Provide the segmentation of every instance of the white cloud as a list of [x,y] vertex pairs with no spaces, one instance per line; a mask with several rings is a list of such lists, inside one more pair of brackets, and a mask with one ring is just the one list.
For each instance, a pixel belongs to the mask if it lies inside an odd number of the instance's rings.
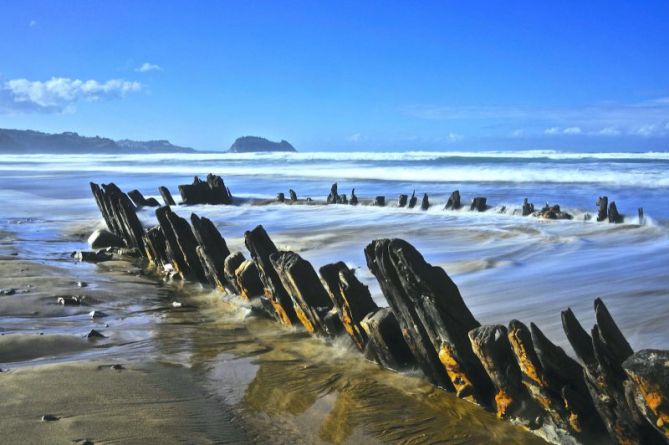
[[641,135],[639,136],[649,137],[655,135],[658,131],[658,126],[655,124],[645,124],[647,125],[643,125],[636,129],[636,134]]
[[158,71],[162,71],[162,67],[156,64],[148,63],[150,62],[145,62],[139,67],[135,69],[135,71],[140,72]]
[[101,82],[94,80],[84,80],[54,77],[46,81],[33,81],[25,79],[15,79],[6,81],[0,85],[0,113],[29,112],[54,112],[73,111],[75,103],[79,101],[94,101],[122,97],[131,92],[141,91],[142,86],[139,82],[116,79]]
[[31,20],[29,23],[29,27],[33,27],[37,26],[37,21],[35,20]]
[[447,138],[449,142],[456,142],[460,141],[465,137],[459,134],[455,133],[453,133],[452,132],[448,134]]
[[362,137],[361,133],[354,133],[348,137],[348,140],[355,143],[359,142],[362,138]]
[[418,119],[434,121],[463,121],[477,122],[484,128],[504,129],[504,133],[513,137],[520,137],[514,129],[523,126],[525,136],[542,133],[546,135],[597,136],[627,136],[664,137],[669,136],[669,128],[667,122],[669,114],[669,97],[660,97],[637,102],[620,103],[612,102],[602,102],[575,107],[549,107],[514,105],[462,106],[423,104],[406,105],[398,110],[402,113]]
[[595,133],[597,134],[605,136],[617,136],[621,134],[620,130],[614,127],[607,127],[602,129]]
[[510,135],[511,137],[516,138],[520,138],[524,136],[525,136],[526,133],[524,129],[517,129],[513,131],[512,131]]

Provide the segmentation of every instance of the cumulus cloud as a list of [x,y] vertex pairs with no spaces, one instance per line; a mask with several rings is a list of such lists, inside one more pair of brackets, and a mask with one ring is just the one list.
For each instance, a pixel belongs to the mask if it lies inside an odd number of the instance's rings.
[[359,142],[362,138],[362,137],[361,133],[354,133],[348,137],[348,140],[355,143]]
[[447,137],[448,141],[451,142],[456,142],[460,141],[465,137],[461,135],[456,133],[449,133]]
[[548,135],[553,135],[560,134],[561,130],[557,127],[552,127],[544,130],[544,133]]
[[158,71],[162,71],[162,67],[156,64],[145,62],[139,67],[135,69],[135,71],[145,73],[143,72]]
[[140,91],[142,86],[139,82],[120,79],[114,79],[103,82],[92,80],[84,80],[54,77],[46,81],[33,81],[25,79],[13,79],[0,84],[0,112],[8,113],[25,112],[34,112],[57,113],[65,111],[74,111],[75,104],[80,101],[93,101],[123,97],[128,93]]
[[37,21],[35,20],[31,20],[29,23],[29,27],[32,27],[30,28],[37,26]]

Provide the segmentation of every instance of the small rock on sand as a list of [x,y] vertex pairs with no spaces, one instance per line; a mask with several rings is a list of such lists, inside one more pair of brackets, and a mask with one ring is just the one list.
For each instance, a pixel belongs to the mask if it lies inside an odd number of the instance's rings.
[[13,295],[16,293],[16,289],[12,288],[7,288],[9,289],[0,289],[0,296],[6,296]]
[[90,317],[94,319],[99,318],[107,317],[107,314],[101,311],[94,310],[89,313]]
[[92,252],[90,251],[76,251],[71,256],[76,260],[82,262],[87,262],[96,263],[101,262],[108,261],[112,259],[113,255],[107,252],[103,251]]
[[56,421],[59,420],[59,417],[50,414],[46,414],[42,416],[41,420],[44,422]]
[[106,336],[105,336],[98,331],[94,329],[92,330],[85,336],[89,339],[102,338],[106,338]]
[[59,304],[66,306],[76,306],[81,305],[83,299],[82,297],[74,296],[66,296],[62,297],[58,297],[57,302]]
[[91,247],[95,249],[99,248],[112,247],[124,247],[125,245],[123,241],[119,237],[107,230],[103,229],[98,229],[91,234],[88,239],[88,243]]

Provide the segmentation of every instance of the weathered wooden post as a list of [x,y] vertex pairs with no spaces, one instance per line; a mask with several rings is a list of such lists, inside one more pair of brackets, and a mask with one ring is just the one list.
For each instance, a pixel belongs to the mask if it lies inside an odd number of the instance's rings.
[[319,269],[320,274],[330,298],[339,315],[345,330],[350,336],[359,350],[364,351],[367,340],[367,336],[360,323],[367,314],[378,311],[378,306],[373,300],[367,287],[358,280],[353,271],[342,262],[338,262],[325,265]]
[[562,324],[568,339],[576,353],[585,366],[585,382],[594,402],[594,406],[599,413],[612,440],[617,443],[642,444],[660,443],[657,431],[648,423],[640,419],[635,405],[629,403],[625,388],[628,379],[623,368],[623,362],[633,355],[633,350],[611,316],[602,300],[598,298],[594,301],[596,324],[589,335],[582,327],[570,309],[562,313]]
[[264,287],[264,295],[269,300],[273,307],[279,320],[286,326],[291,326],[300,322],[294,310],[292,301],[281,281],[270,260],[271,255],[278,252],[278,250],[263,227],[264,226],[260,225],[250,231],[245,232],[245,243],[258,269],[259,274]]
[[329,335],[324,321],[327,313],[332,309],[333,305],[318,276],[310,263],[302,258],[296,252],[274,252],[269,257],[272,265],[293,303],[294,311],[302,324],[308,332],[314,334]]
[[470,210],[475,210],[479,212],[483,212],[488,209],[487,208],[487,198],[483,197],[475,197],[472,201],[470,206]]
[[456,210],[460,208],[461,208],[461,199],[460,195],[459,190],[454,190],[449,197],[445,206],[445,209],[451,209]]
[[598,208],[598,212],[597,221],[601,222],[606,220],[607,218],[608,220],[608,197],[606,196],[602,196],[597,198],[596,204]]
[[176,204],[168,188],[164,186],[159,186],[159,191],[164,202],[166,206],[171,206]]

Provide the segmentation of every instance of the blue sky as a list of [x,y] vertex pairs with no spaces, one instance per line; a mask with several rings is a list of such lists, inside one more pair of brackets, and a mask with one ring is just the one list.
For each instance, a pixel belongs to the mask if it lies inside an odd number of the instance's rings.
[[55,1],[3,1],[0,7],[0,128],[32,128],[49,132],[72,131],[115,138],[162,139],[202,149],[226,149],[237,136],[249,134],[288,140],[301,150],[557,149],[588,150],[669,150],[669,2],[575,2],[415,2],[227,1],[213,2]]

